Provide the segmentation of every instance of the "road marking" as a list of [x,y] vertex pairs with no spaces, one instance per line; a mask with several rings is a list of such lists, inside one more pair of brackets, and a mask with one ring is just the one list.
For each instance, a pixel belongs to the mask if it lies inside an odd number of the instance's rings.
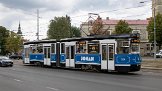
[[24,82],[18,79],[13,79],[18,82]]
[[46,87],[46,88],[56,91],[58,91],[58,89],[50,87]]

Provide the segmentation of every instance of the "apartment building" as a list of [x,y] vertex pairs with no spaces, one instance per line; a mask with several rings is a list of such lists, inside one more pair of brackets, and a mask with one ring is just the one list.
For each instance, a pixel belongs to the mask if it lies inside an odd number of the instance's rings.
[[[132,32],[134,32],[132,33],[136,32],[140,33],[140,37],[141,43],[140,50],[141,50],[140,52],[142,56],[150,55],[153,50],[153,48],[152,43],[149,43],[148,37],[147,26],[149,22],[149,20],[148,19],[144,20],[139,20],[139,19],[137,20],[126,20],[126,21],[133,30]],[[111,34],[115,31],[115,27],[119,21],[120,20],[113,20],[108,18],[106,19],[102,19],[103,23],[103,32],[106,28],[107,30],[108,28],[109,34]],[[90,34],[91,28],[92,30],[92,24],[90,24],[94,22],[92,21],[88,21],[90,22],[84,22],[80,25],[81,29],[81,36],[84,37]]]

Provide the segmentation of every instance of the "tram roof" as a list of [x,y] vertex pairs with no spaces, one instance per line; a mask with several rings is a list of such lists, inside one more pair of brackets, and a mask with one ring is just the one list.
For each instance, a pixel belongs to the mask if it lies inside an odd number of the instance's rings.
[[132,34],[122,34],[120,35],[109,35],[105,36],[101,35],[94,36],[80,37],[72,38],[68,38],[57,40],[55,39],[45,40],[33,41],[25,42],[24,45],[31,44],[47,43],[52,43],[61,42],[76,41],[92,40],[97,40],[112,39],[125,39],[132,38]]
[[51,39],[49,40],[43,40],[31,41],[25,42],[24,45],[30,44],[34,44],[45,43],[56,43],[57,42],[56,39]]
[[62,42],[71,41],[77,41],[90,40],[97,40],[110,39],[126,39],[131,38],[131,34],[123,34],[121,35],[115,35],[101,36],[102,35],[94,36],[81,37],[71,38],[67,38],[59,40]]

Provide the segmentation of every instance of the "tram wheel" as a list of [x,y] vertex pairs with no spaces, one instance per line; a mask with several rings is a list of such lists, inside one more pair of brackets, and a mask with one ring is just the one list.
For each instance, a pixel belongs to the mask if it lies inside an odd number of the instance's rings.
[[86,71],[86,67],[87,66],[83,65],[81,66],[81,70]]

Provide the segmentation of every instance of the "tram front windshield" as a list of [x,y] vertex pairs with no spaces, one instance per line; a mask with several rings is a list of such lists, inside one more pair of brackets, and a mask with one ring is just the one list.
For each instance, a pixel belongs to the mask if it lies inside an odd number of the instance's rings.
[[139,43],[131,43],[131,53],[139,53],[140,52],[140,48]]

